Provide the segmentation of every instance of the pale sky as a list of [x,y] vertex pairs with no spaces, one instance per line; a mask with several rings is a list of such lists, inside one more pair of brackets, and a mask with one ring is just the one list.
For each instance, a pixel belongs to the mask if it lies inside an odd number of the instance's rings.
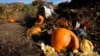
[[[35,0],[33,0],[0,0],[1,3],[10,3],[15,2],[19,2],[28,3],[26,4],[33,3],[31,2]],[[46,0],[52,2],[55,4],[59,4],[58,3],[67,1],[70,2],[72,0]]]

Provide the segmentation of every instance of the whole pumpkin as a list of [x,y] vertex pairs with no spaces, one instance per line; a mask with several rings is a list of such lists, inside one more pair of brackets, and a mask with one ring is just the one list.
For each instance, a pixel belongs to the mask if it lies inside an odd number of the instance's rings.
[[63,28],[58,28],[58,29],[54,31],[54,32],[51,36],[51,43],[52,47],[56,50],[54,51],[61,52],[61,50],[68,48],[69,46],[74,50],[72,51],[80,49],[79,48],[79,41],[76,35],[70,30]]

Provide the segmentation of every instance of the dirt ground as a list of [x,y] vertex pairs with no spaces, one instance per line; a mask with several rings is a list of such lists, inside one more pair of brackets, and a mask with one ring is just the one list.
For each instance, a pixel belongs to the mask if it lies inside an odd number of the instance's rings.
[[40,48],[36,45],[34,44],[32,39],[28,39],[26,35],[25,36],[26,33],[25,32],[26,28],[20,25],[20,23],[7,23],[3,24],[0,24],[0,56],[40,56],[42,52],[41,52]]
[[[23,24],[16,22],[18,23],[6,23],[0,24],[0,56],[45,56],[41,54],[43,54],[43,52],[40,48],[34,41],[32,38],[28,38],[26,35],[27,27],[22,25]],[[95,51],[97,51],[100,55],[100,39],[99,35],[94,34],[93,36],[91,33],[91,38],[88,38],[94,43],[95,47]],[[70,54],[66,53],[61,53],[64,55],[58,55],[61,56],[66,56],[66,55],[70,56]],[[100,33],[100,29],[96,32],[99,34]],[[44,36],[49,37],[51,36],[48,35],[44,35]],[[41,37],[43,37],[43,36],[42,34]]]

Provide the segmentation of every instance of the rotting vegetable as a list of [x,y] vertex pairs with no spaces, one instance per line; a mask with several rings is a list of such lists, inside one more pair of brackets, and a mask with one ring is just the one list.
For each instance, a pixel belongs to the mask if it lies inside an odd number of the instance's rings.
[[70,48],[69,47],[69,45],[71,49],[72,48],[74,53],[77,53],[79,48],[79,39],[78,38],[72,31],[65,28],[57,28],[59,29],[55,30],[51,37],[51,44],[54,49],[56,50],[54,51],[60,52],[64,49]]

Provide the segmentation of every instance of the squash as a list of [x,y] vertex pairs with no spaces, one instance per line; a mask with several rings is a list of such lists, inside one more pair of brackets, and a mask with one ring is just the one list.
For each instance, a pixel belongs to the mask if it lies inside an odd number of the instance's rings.
[[91,41],[87,40],[88,39],[83,39],[80,43],[80,50],[85,54],[89,54],[87,53],[93,52],[94,47]]
[[39,15],[39,19],[35,22],[35,26],[37,26],[41,27],[43,25],[44,21],[44,17],[41,15]]
[[67,28],[71,30],[73,29],[72,25],[70,21],[65,19],[66,18],[63,18],[59,19],[56,23],[58,27],[59,25],[60,29],[62,27]]
[[41,27],[42,25],[43,27],[44,17],[42,15],[38,15],[39,17],[39,19],[35,22],[35,26],[34,26],[27,30],[27,35],[30,36],[35,35],[39,35],[40,32],[42,32]]
[[55,50],[56,52],[60,52],[64,49],[70,48],[69,47],[69,45],[71,49],[72,48],[74,52],[78,52],[79,46],[79,40],[75,34],[70,30],[63,28],[58,28],[58,29],[54,31],[54,32],[51,36],[51,45]]
[[33,27],[27,30],[27,34],[28,36],[37,35],[41,32],[41,28],[37,26],[38,27],[34,26],[36,27]]
[[9,17],[8,22],[13,23],[17,22],[15,21],[17,20],[13,17],[11,18],[10,19]]

